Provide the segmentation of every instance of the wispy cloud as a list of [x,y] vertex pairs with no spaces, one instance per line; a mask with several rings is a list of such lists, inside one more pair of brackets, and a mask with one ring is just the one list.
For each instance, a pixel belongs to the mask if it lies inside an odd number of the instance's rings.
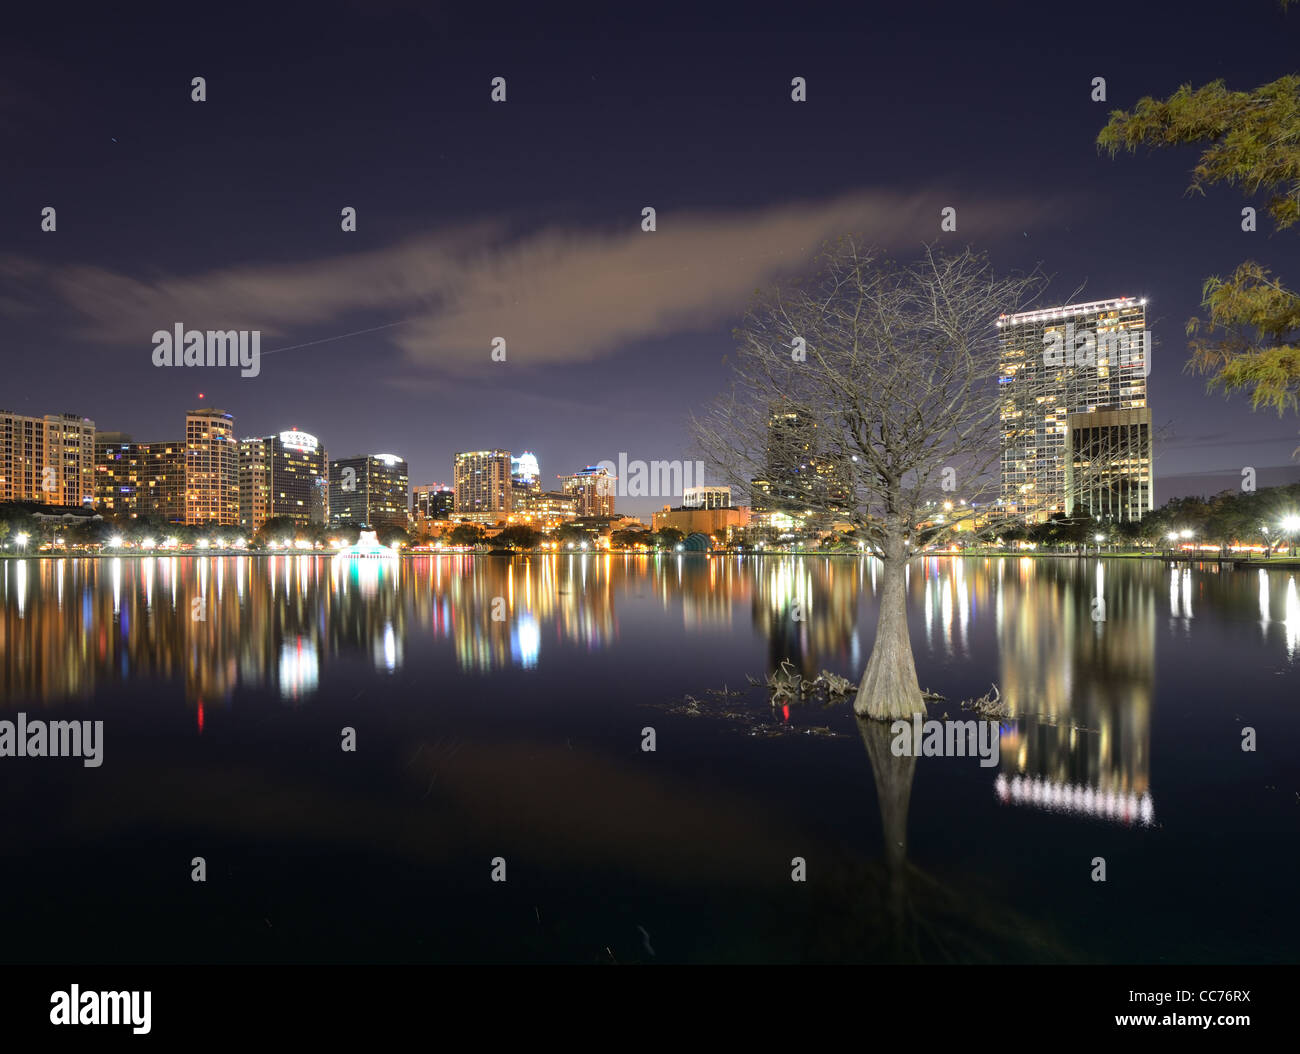
[[[256,328],[285,346],[305,345],[291,354],[310,355],[325,326],[347,334],[368,324],[403,321],[375,335],[401,350],[412,365],[457,375],[488,360],[493,337],[506,338],[510,363],[525,367],[590,361],[635,341],[721,324],[737,315],[754,289],[806,264],[825,239],[857,231],[886,249],[910,251],[939,238],[939,199],[935,195],[866,192],[824,201],[744,211],[660,213],[657,232],[641,232],[636,212],[620,232],[549,228],[519,237],[492,223],[475,223],[417,237],[389,247],[296,264],[240,265],[189,276],[144,280],[98,267],[67,267],[45,272],[40,280],[82,319],[84,333],[109,341],[147,345],[152,332],[180,321],[195,328]],[[962,210],[958,243],[984,243],[1052,210],[1053,202],[1003,199]],[[23,262],[10,260],[10,270],[22,270]]]

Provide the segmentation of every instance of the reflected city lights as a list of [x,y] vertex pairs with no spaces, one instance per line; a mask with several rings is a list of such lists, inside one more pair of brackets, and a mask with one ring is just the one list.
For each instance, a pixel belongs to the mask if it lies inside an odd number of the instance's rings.
[[1119,793],[1073,784],[1060,784],[1035,777],[1028,780],[1018,775],[1009,780],[1000,774],[993,783],[998,800],[1015,805],[1029,805],[1048,810],[1079,814],[1126,824],[1151,825],[1154,821],[1154,804],[1150,794]]
[[301,636],[282,643],[279,659],[279,688],[283,697],[297,700],[313,692],[318,686],[320,661],[314,642]]

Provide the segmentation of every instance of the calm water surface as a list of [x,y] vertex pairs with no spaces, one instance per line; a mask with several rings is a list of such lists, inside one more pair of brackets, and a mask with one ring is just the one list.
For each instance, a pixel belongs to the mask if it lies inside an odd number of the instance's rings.
[[[509,558],[452,556],[346,566],[318,556],[0,560],[0,718],[104,720],[104,764],[92,770],[76,759],[0,758],[6,961],[904,961],[1293,962],[1300,932],[1294,891],[1300,826],[1300,598],[1296,572],[1233,572],[1123,560],[934,558],[909,569],[911,631],[921,685],[946,696],[932,718],[997,685],[1010,708],[996,768],[972,758],[894,758],[886,726],[859,725],[847,704],[775,707],[750,683],[789,659],[811,679],[824,668],[857,681],[875,635],[876,564],[849,557],[578,556]],[[206,858],[207,882],[190,881],[192,857]],[[792,858],[806,860],[807,882],[791,882]],[[357,751],[340,750],[343,727],[355,729]],[[1105,858],[1107,882],[1092,882],[1093,858]],[[1241,750],[1244,726],[1255,728],[1258,750]],[[504,858],[507,881],[490,881],[495,857]],[[654,727],[658,749],[642,751],[644,728]],[[1093,621],[1095,596],[1105,597],[1105,621]],[[689,694],[703,716],[681,711]]]

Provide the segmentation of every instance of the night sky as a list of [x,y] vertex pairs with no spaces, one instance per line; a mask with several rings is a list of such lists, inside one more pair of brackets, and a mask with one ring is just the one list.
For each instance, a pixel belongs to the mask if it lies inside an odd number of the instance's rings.
[[[412,483],[450,482],[453,451],[499,446],[538,454],[544,480],[601,460],[685,458],[690,453],[683,422],[726,384],[730,331],[754,287],[768,283],[805,261],[823,238],[856,230],[902,257],[928,242],[983,247],[999,269],[1042,267],[1053,276],[1046,303],[1144,295],[1157,345],[1149,397],[1156,422],[1171,430],[1157,450],[1157,500],[1235,485],[1243,465],[1258,468],[1260,485],[1296,480],[1297,420],[1206,393],[1204,379],[1184,372],[1185,328],[1204,278],[1253,257],[1300,285],[1300,234],[1274,234],[1261,200],[1248,202],[1231,189],[1185,196],[1196,151],[1100,156],[1093,142],[1110,109],[1222,77],[1233,90],[1252,88],[1298,68],[1300,9],[1284,14],[1269,0],[1232,5],[548,5],[361,3],[283,11],[275,5],[21,5],[7,11],[0,31],[0,407],[33,414],[72,411],[143,441],[182,437],[184,411],[201,404],[231,410],[240,436],[296,427],[317,434],[333,456],[390,451],[408,458]],[[261,329],[262,374],[153,366],[151,333],[183,321],[187,328]],[[1259,232],[1240,231],[1240,207],[1260,209]],[[940,209],[959,210],[956,234],[940,234]],[[790,78],[808,79],[808,102],[792,103]],[[619,507],[643,515],[664,502],[627,499]],[[490,80],[507,78],[507,103],[490,102]],[[340,231],[340,210],[358,209],[357,233]],[[57,232],[40,231],[41,208],[57,208]],[[206,77],[207,102],[191,102],[191,78]],[[507,363],[490,359],[492,337],[507,338]],[[1106,104],[1090,100],[1092,77],[1106,77]],[[643,206],[654,206],[659,230],[639,229]]]

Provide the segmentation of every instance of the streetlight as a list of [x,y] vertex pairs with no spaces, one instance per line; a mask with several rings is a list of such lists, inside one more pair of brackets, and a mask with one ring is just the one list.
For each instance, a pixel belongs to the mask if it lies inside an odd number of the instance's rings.
[[1295,546],[1294,537],[1300,530],[1300,516],[1294,515],[1288,515],[1282,519],[1280,526],[1285,535],[1291,537],[1292,553],[1293,557],[1295,554]]
[[15,542],[20,548],[25,549],[30,536],[25,532],[20,532],[15,537]]

